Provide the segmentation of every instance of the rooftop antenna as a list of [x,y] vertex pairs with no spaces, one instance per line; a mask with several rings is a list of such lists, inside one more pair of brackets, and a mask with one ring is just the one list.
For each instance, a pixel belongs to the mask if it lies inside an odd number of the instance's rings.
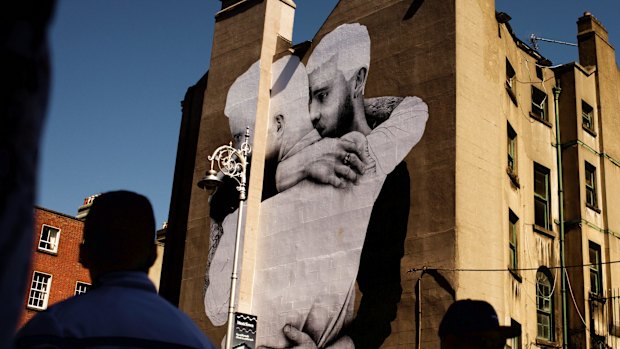
[[545,38],[536,36],[533,32],[530,36],[530,41],[534,49],[537,50],[539,49],[538,42],[539,41],[549,42],[552,43],[565,45],[572,46],[578,46],[577,44],[568,42],[550,39]]

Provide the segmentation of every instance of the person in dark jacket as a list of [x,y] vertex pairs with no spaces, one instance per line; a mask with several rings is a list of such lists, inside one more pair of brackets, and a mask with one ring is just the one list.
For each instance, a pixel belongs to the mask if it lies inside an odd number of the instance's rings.
[[188,316],[159,296],[152,282],[148,279],[147,272],[156,259],[155,224],[152,207],[147,197],[127,191],[113,191],[96,197],[85,221],[83,242],[80,246],[80,263],[89,270],[94,285],[88,292],[56,304],[32,318],[16,335],[17,348],[76,348],[89,347],[176,348],[216,349],[213,345]]

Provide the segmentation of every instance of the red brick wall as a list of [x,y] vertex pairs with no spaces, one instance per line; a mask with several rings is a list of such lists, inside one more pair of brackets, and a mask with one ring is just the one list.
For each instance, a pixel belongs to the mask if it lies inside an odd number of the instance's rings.
[[[76,283],[78,281],[91,284],[90,277],[87,270],[78,262],[79,252],[79,246],[83,238],[83,222],[72,217],[42,208],[35,208],[34,212],[35,216],[32,254],[33,252],[33,257],[31,269],[28,278],[24,300],[24,312],[19,327],[23,325],[39,311],[27,308],[28,296],[32,280],[33,272],[37,271],[53,275],[48,303],[48,307],[74,295]],[[44,224],[60,229],[59,246],[56,254],[51,254],[37,249],[42,229]]]

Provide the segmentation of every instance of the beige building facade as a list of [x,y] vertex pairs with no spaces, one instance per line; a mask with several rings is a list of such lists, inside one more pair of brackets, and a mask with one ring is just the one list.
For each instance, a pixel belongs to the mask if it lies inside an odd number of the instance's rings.
[[[382,348],[439,348],[438,325],[447,308],[455,299],[484,299],[496,307],[501,325],[520,324],[523,336],[507,343],[513,348],[557,347],[590,348],[620,347],[620,271],[617,263],[620,259],[620,138],[620,75],[606,29],[589,13],[578,19],[579,56],[574,63],[554,65],[514,35],[507,14],[496,12],[494,2],[369,0],[340,1],[311,42],[291,44],[296,4],[289,0],[222,1],[222,10],[216,14],[210,71],[185,96],[160,293],[190,315],[217,344],[223,337],[227,326],[217,325],[205,314],[205,290],[213,285],[206,283],[214,243],[213,218],[209,195],[195,185],[208,169],[207,155],[233,138],[225,112],[230,86],[258,60],[251,162],[237,311],[251,313],[264,296],[254,283],[261,278],[261,266],[267,255],[277,258],[284,252],[262,250],[265,221],[278,212],[261,195],[268,180],[271,113],[274,108],[272,67],[282,56],[295,55],[306,65],[319,43],[343,24],[356,23],[366,28],[370,39],[370,61],[364,93],[365,98],[417,96],[427,105],[428,117],[421,137],[404,159],[409,178],[406,224],[399,269],[401,294],[389,332],[376,338]],[[342,339],[361,316],[357,311],[368,295],[358,276],[352,319],[346,316],[342,330],[331,341]],[[335,194],[326,197],[324,202],[335,202]],[[287,275],[293,284],[301,275]]]

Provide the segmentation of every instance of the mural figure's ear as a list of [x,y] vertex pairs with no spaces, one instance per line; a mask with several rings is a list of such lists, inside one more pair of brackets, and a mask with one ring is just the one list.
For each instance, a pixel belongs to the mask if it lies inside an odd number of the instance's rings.
[[281,134],[283,131],[285,120],[284,121],[284,116],[280,114],[279,114],[275,116],[275,120],[276,133]]
[[363,96],[364,92],[364,89],[367,76],[367,68],[365,67],[361,67],[357,72],[354,78],[355,78],[354,93],[354,98],[356,98],[360,96]]

